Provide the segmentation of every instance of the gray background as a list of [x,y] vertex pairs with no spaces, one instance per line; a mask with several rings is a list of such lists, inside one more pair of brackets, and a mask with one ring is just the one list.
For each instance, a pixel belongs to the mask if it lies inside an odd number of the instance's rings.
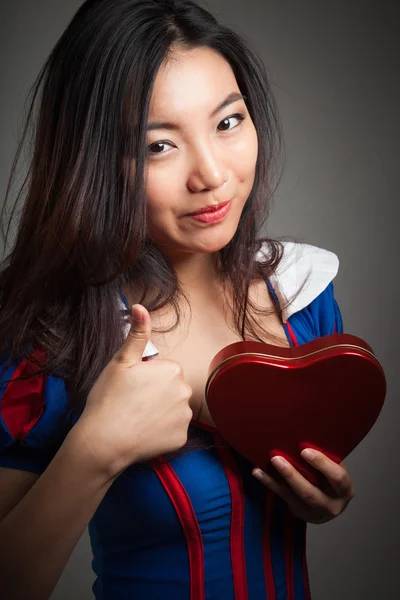
[[[399,10],[387,2],[343,2],[263,0],[210,0],[207,5],[219,13],[225,21],[245,34],[258,49],[269,70],[280,107],[287,150],[285,172],[277,194],[269,231],[275,235],[288,235],[337,252],[342,264],[335,285],[347,332],[361,336],[369,342],[384,366],[388,382],[387,401],[378,422],[369,435],[346,461],[355,484],[356,497],[342,516],[329,524],[309,527],[309,569],[314,600],[366,600],[398,597],[396,548],[399,531],[398,506],[398,439],[399,411],[397,405],[399,382],[396,373],[398,352],[394,340],[399,334],[397,307],[398,269],[396,243],[398,186],[395,175],[399,172],[400,138],[399,115],[400,98],[399,71]],[[25,95],[45,58],[81,2],[75,0],[14,0],[0,7],[0,69],[1,81],[0,110],[0,186],[3,193],[20,127]],[[52,598],[56,600],[91,598],[90,546],[85,535],[77,547]]]

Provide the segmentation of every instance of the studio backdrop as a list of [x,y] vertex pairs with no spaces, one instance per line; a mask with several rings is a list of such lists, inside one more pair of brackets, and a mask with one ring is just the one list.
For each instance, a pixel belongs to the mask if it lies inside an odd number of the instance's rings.
[[[319,0],[209,0],[207,7],[220,15],[226,23],[240,31],[258,51],[267,67],[280,110],[285,144],[284,172],[276,193],[268,231],[271,236],[287,236],[334,251],[340,258],[339,274],[335,280],[335,291],[343,316],[345,331],[360,336],[371,345],[385,369],[388,385],[387,401],[376,426],[345,463],[354,481],[356,496],[342,516],[328,524],[309,527],[308,545],[309,569],[313,600],[380,600],[398,597],[399,478],[398,474],[399,438],[399,367],[398,260],[400,126],[399,122],[400,84],[399,12],[394,3],[365,1],[327,2]],[[3,198],[18,137],[21,132],[25,97],[46,57],[80,4],[79,0],[15,0],[0,3],[0,185]],[[86,533],[77,546],[52,598],[58,600],[91,598],[92,573],[90,545]]]

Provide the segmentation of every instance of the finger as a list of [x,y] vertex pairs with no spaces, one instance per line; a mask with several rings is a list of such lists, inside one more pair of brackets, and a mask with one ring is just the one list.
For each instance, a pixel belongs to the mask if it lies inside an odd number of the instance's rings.
[[322,453],[314,449],[307,448],[300,453],[306,461],[325,476],[335,492],[341,497],[346,496],[351,492],[352,486],[352,482],[345,468],[340,464],[338,464]]
[[117,362],[122,363],[128,366],[133,366],[142,360],[143,353],[151,335],[151,318],[146,308],[141,305],[137,304],[132,306],[132,324],[126,340],[114,357]]
[[320,509],[328,506],[329,500],[328,496],[321,490],[312,484],[295,469],[290,463],[280,456],[276,456],[271,459],[271,462],[298,498],[311,507]]
[[295,495],[291,489],[287,485],[283,485],[277,482],[274,478],[267,474],[259,468],[255,468],[252,472],[253,476],[257,479],[267,487],[273,492],[278,495],[290,505],[296,501]]

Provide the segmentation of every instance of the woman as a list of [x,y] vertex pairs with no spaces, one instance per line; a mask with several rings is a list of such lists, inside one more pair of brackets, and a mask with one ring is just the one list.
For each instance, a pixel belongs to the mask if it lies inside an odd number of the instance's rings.
[[[274,479],[256,470],[225,443],[214,426],[203,397],[209,362],[222,347],[241,339],[253,339],[286,346],[338,331],[343,327],[331,284],[338,267],[336,255],[319,249],[260,238],[260,230],[267,215],[280,144],[278,116],[265,71],[243,40],[192,2],[173,0],[89,0],[81,7],[49,57],[35,85],[29,120],[39,105],[31,166],[15,245],[2,266],[0,323],[2,360],[0,491],[0,563],[2,594],[7,598],[48,599],[79,537],[89,523],[96,576],[93,590],[97,599],[301,599],[309,597],[305,552],[305,523],[328,521],[342,512],[354,493],[346,469],[319,453],[303,456],[326,476],[325,489],[315,488],[279,457],[272,459],[279,477]],[[155,360],[141,361],[150,337],[160,354]],[[130,334],[124,333],[133,306]]]

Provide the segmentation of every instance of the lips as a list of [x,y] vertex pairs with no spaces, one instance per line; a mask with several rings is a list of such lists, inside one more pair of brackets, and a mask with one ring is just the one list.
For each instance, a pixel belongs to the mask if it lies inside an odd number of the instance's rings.
[[189,213],[184,216],[194,216],[209,212],[211,213],[221,209],[229,203],[229,199],[228,201],[216,205],[205,207],[195,212]]

